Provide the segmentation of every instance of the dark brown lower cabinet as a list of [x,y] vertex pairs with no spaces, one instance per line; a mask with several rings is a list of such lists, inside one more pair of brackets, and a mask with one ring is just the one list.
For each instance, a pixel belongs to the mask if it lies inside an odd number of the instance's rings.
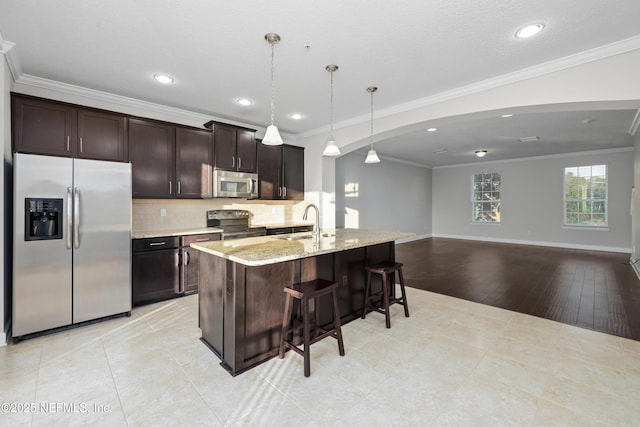
[[137,306],[174,297],[178,294],[180,278],[179,255],[179,237],[163,237],[159,238],[134,239],[132,243],[132,306]]
[[189,245],[193,243],[220,240],[220,232],[208,234],[138,239],[132,240],[132,304],[137,306],[190,294],[197,293],[199,289],[200,277],[200,251],[192,249]]
[[[364,265],[369,262],[375,262],[385,259],[394,260],[394,241],[335,253],[259,266],[248,266],[202,252],[200,262],[199,321],[202,332],[202,339],[222,360],[222,364],[233,376],[243,372],[276,355],[278,351],[284,305],[284,295],[283,288],[297,282],[321,278],[338,281],[339,285],[339,306],[342,322],[346,323],[361,316],[364,300]],[[327,325],[332,321],[331,300],[319,300],[313,309],[318,315],[320,324]]]

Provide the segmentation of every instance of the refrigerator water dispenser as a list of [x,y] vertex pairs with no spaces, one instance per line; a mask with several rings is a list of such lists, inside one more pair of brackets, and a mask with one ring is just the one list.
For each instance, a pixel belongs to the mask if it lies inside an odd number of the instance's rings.
[[62,239],[63,232],[62,225],[63,199],[25,198],[25,232],[24,241],[43,240]]

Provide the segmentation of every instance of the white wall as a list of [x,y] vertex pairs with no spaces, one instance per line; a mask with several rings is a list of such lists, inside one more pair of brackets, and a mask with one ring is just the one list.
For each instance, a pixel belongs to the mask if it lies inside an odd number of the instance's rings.
[[2,292],[0,292],[0,322],[3,326],[0,330],[0,346],[6,345],[6,334],[9,323],[8,317],[10,312],[8,305],[11,304],[9,291],[11,287],[10,282],[10,274],[12,267],[10,262],[11,246],[11,200],[12,191],[4,186],[11,186],[12,164],[11,150],[10,115],[10,91],[12,79],[4,54],[0,53],[0,146],[3,154],[2,171],[0,175],[0,186],[3,190],[2,203],[3,207],[0,213],[0,240],[2,244],[0,248],[0,271],[2,271]]
[[356,153],[351,153],[336,159],[335,166],[336,205],[336,226],[352,228],[381,228],[415,233],[416,235],[427,237],[431,235],[431,220],[432,205],[431,201],[432,175],[431,169],[408,165],[384,159],[378,164],[364,164],[364,156]]
[[635,150],[633,160],[634,158],[634,188],[635,186],[634,196],[632,201],[633,205],[632,212],[633,212],[632,225],[632,249],[631,262],[640,278],[640,266],[638,261],[640,260],[640,130],[638,130],[635,135],[634,144]]
[[[511,242],[627,252],[631,251],[631,229],[630,200],[633,183],[633,155],[630,149],[614,150],[562,156],[531,158],[508,162],[489,162],[477,165],[437,168],[433,169],[433,235],[440,236]],[[566,228],[563,223],[563,176],[565,167],[596,164],[608,164],[608,231]],[[501,224],[474,224],[471,220],[471,174],[483,172],[500,172],[502,177],[501,200]]]
[[[374,142],[410,131],[422,129],[457,116],[472,114],[476,117],[501,109],[525,111],[529,108],[554,111],[565,109],[582,110],[602,108],[637,108],[640,97],[640,87],[637,83],[637,72],[640,68],[640,49],[593,60],[592,52],[584,53],[585,62],[578,65],[570,65],[581,56],[576,54],[568,60],[546,64],[506,76],[434,96],[408,105],[394,107],[387,111],[376,111]],[[329,158],[324,158],[320,155],[328,134],[328,128],[325,133],[301,136],[295,144],[307,147],[305,159],[305,177],[308,190],[331,200],[336,188],[331,186],[332,177],[330,164],[336,160]],[[341,150],[345,155],[369,144],[368,115],[360,118],[359,122],[335,123],[334,135]],[[323,221],[323,226],[330,226],[330,212],[321,212],[328,221]],[[325,203],[323,209],[333,209],[333,204]],[[629,241],[624,247],[630,247]],[[624,204],[629,205],[628,199]]]

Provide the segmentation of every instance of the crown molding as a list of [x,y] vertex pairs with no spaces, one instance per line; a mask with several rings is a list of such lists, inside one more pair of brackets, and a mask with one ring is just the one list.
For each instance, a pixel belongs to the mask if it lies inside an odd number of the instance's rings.
[[450,165],[436,166],[432,167],[432,169],[443,169],[473,166],[479,166],[527,161],[534,160],[540,160],[572,157],[588,155],[596,155],[609,154],[623,152],[629,152],[634,151],[634,147],[619,147],[621,148],[616,148],[597,150],[583,151],[548,155],[534,156],[518,158],[499,160],[466,163]]
[[12,76],[13,80],[16,81],[19,76],[22,75],[22,70],[19,62],[16,55],[14,47],[16,46],[15,43],[2,39],[2,37],[0,34],[0,53],[4,54],[7,64]]
[[[406,112],[477,93],[514,83],[538,77],[613,56],[640,49],[640,35],[629,38],[567,56],[492,78],[487,79],[430,96],[376,111],[376,117],[381,118]],[[366,114],[343,121],[334,123],[334,130],[360,124],[370,120],[370,115]],[[327,126],[298,134],[298,138],[304,138],[314,136],[326,132]]]

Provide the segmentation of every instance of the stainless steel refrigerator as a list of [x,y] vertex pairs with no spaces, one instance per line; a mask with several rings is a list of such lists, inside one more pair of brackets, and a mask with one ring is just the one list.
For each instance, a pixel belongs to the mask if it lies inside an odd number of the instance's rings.
[[131,164],[123,163],[22,154],[14,154],[14,236],[12,334],[14,338],[33,333],[131,311]]

